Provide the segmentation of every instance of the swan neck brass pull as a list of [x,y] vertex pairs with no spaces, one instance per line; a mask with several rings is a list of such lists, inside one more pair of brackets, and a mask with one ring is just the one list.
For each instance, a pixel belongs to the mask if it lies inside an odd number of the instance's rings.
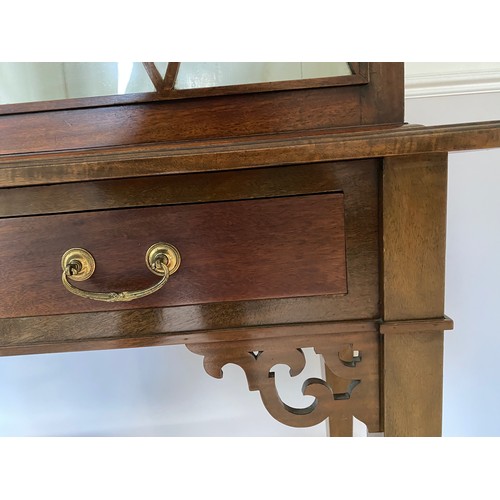
[[172,274],[176,272],[180,265],[180,253],[174,246],[166,243],[157,243],[149,248],[146,254],[146,263],[150,271],[162,277],[160,281],[152,286],[143,290],[114,292],[116,291],[104,292],[96,292],[83,290],[72,285],[68,280],[77,281],[83,281],[89,279],[93,274],[95,270],[95,261],[92,255],[87,250],[79,248],[74,248],[67,251],[63,256],[61,262],[63,271],[62,276],[62,282],[64,287],[70,292],[81,297],[93,300],[109,302],[118,302],[129,301],[141,298],[151,294],[157,291],[164,286]]

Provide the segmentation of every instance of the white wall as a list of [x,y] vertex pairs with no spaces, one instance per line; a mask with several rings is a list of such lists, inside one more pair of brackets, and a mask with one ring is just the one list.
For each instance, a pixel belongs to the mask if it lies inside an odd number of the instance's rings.
[[[223,380],[212,379],[203,371],[202,358],[189,352],[182,346],[10,357],[0,359],[0,436],[102,435],[181,436],[223,435],[232,436],[325,436],[326,424],[306,429],[295,429],[279,424],[267,414],[257,393],[249,392],[242,370],[234,365],[227,366]],[[455,330],[446,334],[444,393],[444,434],[459,436],[500,436],[500,373],[495,369],[500,358],[499,324],[496,312],[500,307],[500,267],[498,263],[500,252],[500,150],[450,154],[449,186],[446,313],[455,320]],[[500,119],[500,92],[467,95],[407,98],[406,120],[413,123],[432,124]],[[302,379],[319,375],[319,363],[314,359],[311,370],[292,385],[287,382],[286,368],[278,367],[278,380],[282,380],[283,399],[290,404],[308,404],[299,394]]]
[[[445,334],[444,403],[443,435],[448,436],[500,436],[500,372],[497,368],[500,357],[500,324],[498,320],[500,304],[500,149],[449,154],[449,175],[446,289],[446,313],[455,320],[455,329]],[[406,99],[406,119],[414,123],[431,124],[493,120],[500,120],[500,92]]]
[[[0,365],[0,436],[19,436],[208,436],[325,435],[324,425],[297,432],[273,420],[264,409],[257,392],[249,392],[242,370],[234,365],[226,366],[223,380],[214,379],[206,374],[202,366],[202,358],[189,352],[184,346],[161,347],[80,353],[52,354],[2,358]],[[300,404],[305,398],[294,401],[293,397],[287,397],[286,402]],[[318,376],[316,372],[309,370],[305,377]],[[278,377],[285,375],[284,370],[278,370]],[[299,393],[301,382],[294,389]]]

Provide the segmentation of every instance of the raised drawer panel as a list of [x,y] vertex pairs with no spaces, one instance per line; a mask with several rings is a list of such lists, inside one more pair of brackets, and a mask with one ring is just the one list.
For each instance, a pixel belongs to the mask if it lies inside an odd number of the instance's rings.
[[[217,302],[339,294],[347,294],[347,288],[344,222],[344,197],[341,192],[314,195],[103,211],[57,215],[0,219],[0,318],[19,317],[113,310],[189,305]],[[61,281],[61,257],[67,249],[78,247],[87,249],[96,259],[96,271],[89,280],[75,284],[80,288],[91,291],[121,291],[147,288],[160,279],[145,266],[145,255],[148,248],[156,242],[167,242],[177,246],[182,256],[181,267],[161,290],[147,297],[130,302],[107,303],[94,301],[73,295],[63,288]]]

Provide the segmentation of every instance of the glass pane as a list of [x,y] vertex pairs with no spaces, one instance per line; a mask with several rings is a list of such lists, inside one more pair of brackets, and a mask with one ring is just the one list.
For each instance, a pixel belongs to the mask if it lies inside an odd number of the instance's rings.
[[0,104],[4,104],[101,96],[143,92],[155,92],[154,87],[141,62],[120,62],[98,63],[70,62],[44,62],[24,63],[0,63]]
[[352,73],[348,63],[344,62],[223,62],[183,62],[180,66],[175,86],[176,89],[202,88],[246,84],[294,80],[351,75]]

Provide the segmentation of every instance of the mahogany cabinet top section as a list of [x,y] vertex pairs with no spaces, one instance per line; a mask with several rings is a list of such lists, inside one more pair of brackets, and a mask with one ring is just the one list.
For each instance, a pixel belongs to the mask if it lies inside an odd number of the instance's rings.
[[366,77],[358,83],[338,86],[237,94],[220,96],[204,96],[178,100],[98,106],[89,108],[16,113],[0,116],[0,155],[16,154],[157,143],[165,143],[239,137],[316,130],[379,125],[402,125],[404,117],[403,63],[369,63]]

